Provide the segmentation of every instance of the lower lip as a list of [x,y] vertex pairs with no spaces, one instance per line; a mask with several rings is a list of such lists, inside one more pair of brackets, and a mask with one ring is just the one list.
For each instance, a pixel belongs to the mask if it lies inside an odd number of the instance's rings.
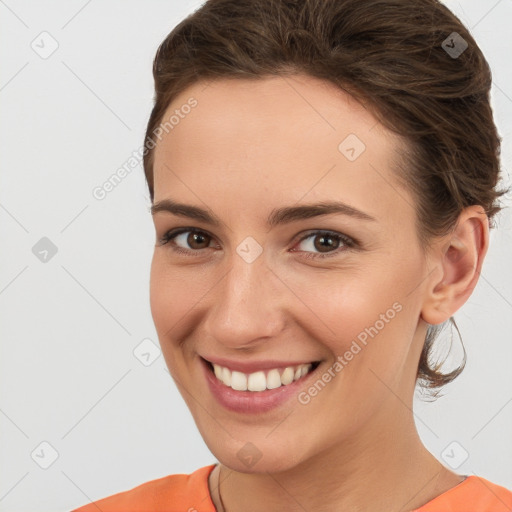
[[258,392],[246,391],[237,391],[226,385],[216,378],[213,372],[205,361],[201,359],[204,373],[210,390],[219,403],[227,409],[234,412],[243,413],[260,413],[269,411],[278,407],[293,397],[305,388],[305,384],[309,381],[311,376],[315,373],[318,367],[311,371],[305,376],[290,384],[273,389]]

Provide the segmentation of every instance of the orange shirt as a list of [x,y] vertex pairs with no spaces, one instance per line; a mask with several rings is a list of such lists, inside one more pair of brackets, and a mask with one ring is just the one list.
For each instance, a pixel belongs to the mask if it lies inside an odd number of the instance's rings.
[[[212,464],[201,468],[190,474],[177,474],[171,475],[144,483],[130,490],[107,497],[74,510],[71,512],[216,512],[211,498],[208,485],[208,476],[216,464]],[[480,477],[471,475],[462,482],[429,502],[413,512],[512,512],[512,492],[505,488]]]

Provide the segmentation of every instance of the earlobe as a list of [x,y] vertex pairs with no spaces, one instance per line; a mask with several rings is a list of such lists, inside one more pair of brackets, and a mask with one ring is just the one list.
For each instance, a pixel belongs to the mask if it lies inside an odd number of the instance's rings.
[[482,207],[474,205],[463,210],[453,231],[438,241],[438,249],[434,251],[433,264],[439,268],[439,272],[432,272],[432,278],[427,281],[426,295],[421,314],[421,318],[426,322],[434,325],[439,324],[449,319],[467,300],[476,286],[489,243],[489,220]]

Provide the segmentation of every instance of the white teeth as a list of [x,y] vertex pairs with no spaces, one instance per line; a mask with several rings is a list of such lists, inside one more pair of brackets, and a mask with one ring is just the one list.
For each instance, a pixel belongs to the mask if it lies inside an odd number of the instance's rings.
[[273,389],[290,384],[295,381],[308,374],[312,367],[312,363],[299,365],[296,367],[286,367],[281,374],[279,369],[271,369],[267,374],[263,371],[258,371],[247,375],[241,372],[228,370],[228,368],[213,364],[214,373],[218,380],[235,390],[256,392],[268,389]]
[[222,368],[222,375],[220,380],[227,386],[231,386],[231,372],[226,368]]
[[266,379],[265,375],[263,371],[260,371],[255,373],[250,374],[247,380],[248,381],[247,388],[250,391],[262,391],[266,389]]
[[270,370],[266,378],[266,388],[269,389],[274,389],[279,387],[282,385],[281,380],[281,378],[277,369],[273,369],[271,370]]
[[244,391],[247,390],[247,376],[241,372],[233,371],[231,375],[231,385],[232,389],[240,391]]
[[287,385],[293,382],[294,376],[294,372],[293,368],[287,366],[281,376],[281,381],[283,385]]

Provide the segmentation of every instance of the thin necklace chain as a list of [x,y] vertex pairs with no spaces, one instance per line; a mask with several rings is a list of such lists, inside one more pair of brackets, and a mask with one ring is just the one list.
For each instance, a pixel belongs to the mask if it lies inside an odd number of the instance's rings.
[[219,467],[217,479],[217,486],[219,497],[219,499],[222,509],[216,512],[226,512],[226,511],[222,498],[220,486],[221,481],[220,478],[220,472],[221,468],[219,464]]
[[[220,475],[221,468],[219,464],[219,467],[217,479],[217,486],[221,508],[219,511],[216,507],[216,511],[217,512],[226,512],[225,506],[223,502],[222,497],[220,485],[221,482]],[[443,467],[438,474],[436,480],[436,487],[438,483],[441,475],[446,468]]]

